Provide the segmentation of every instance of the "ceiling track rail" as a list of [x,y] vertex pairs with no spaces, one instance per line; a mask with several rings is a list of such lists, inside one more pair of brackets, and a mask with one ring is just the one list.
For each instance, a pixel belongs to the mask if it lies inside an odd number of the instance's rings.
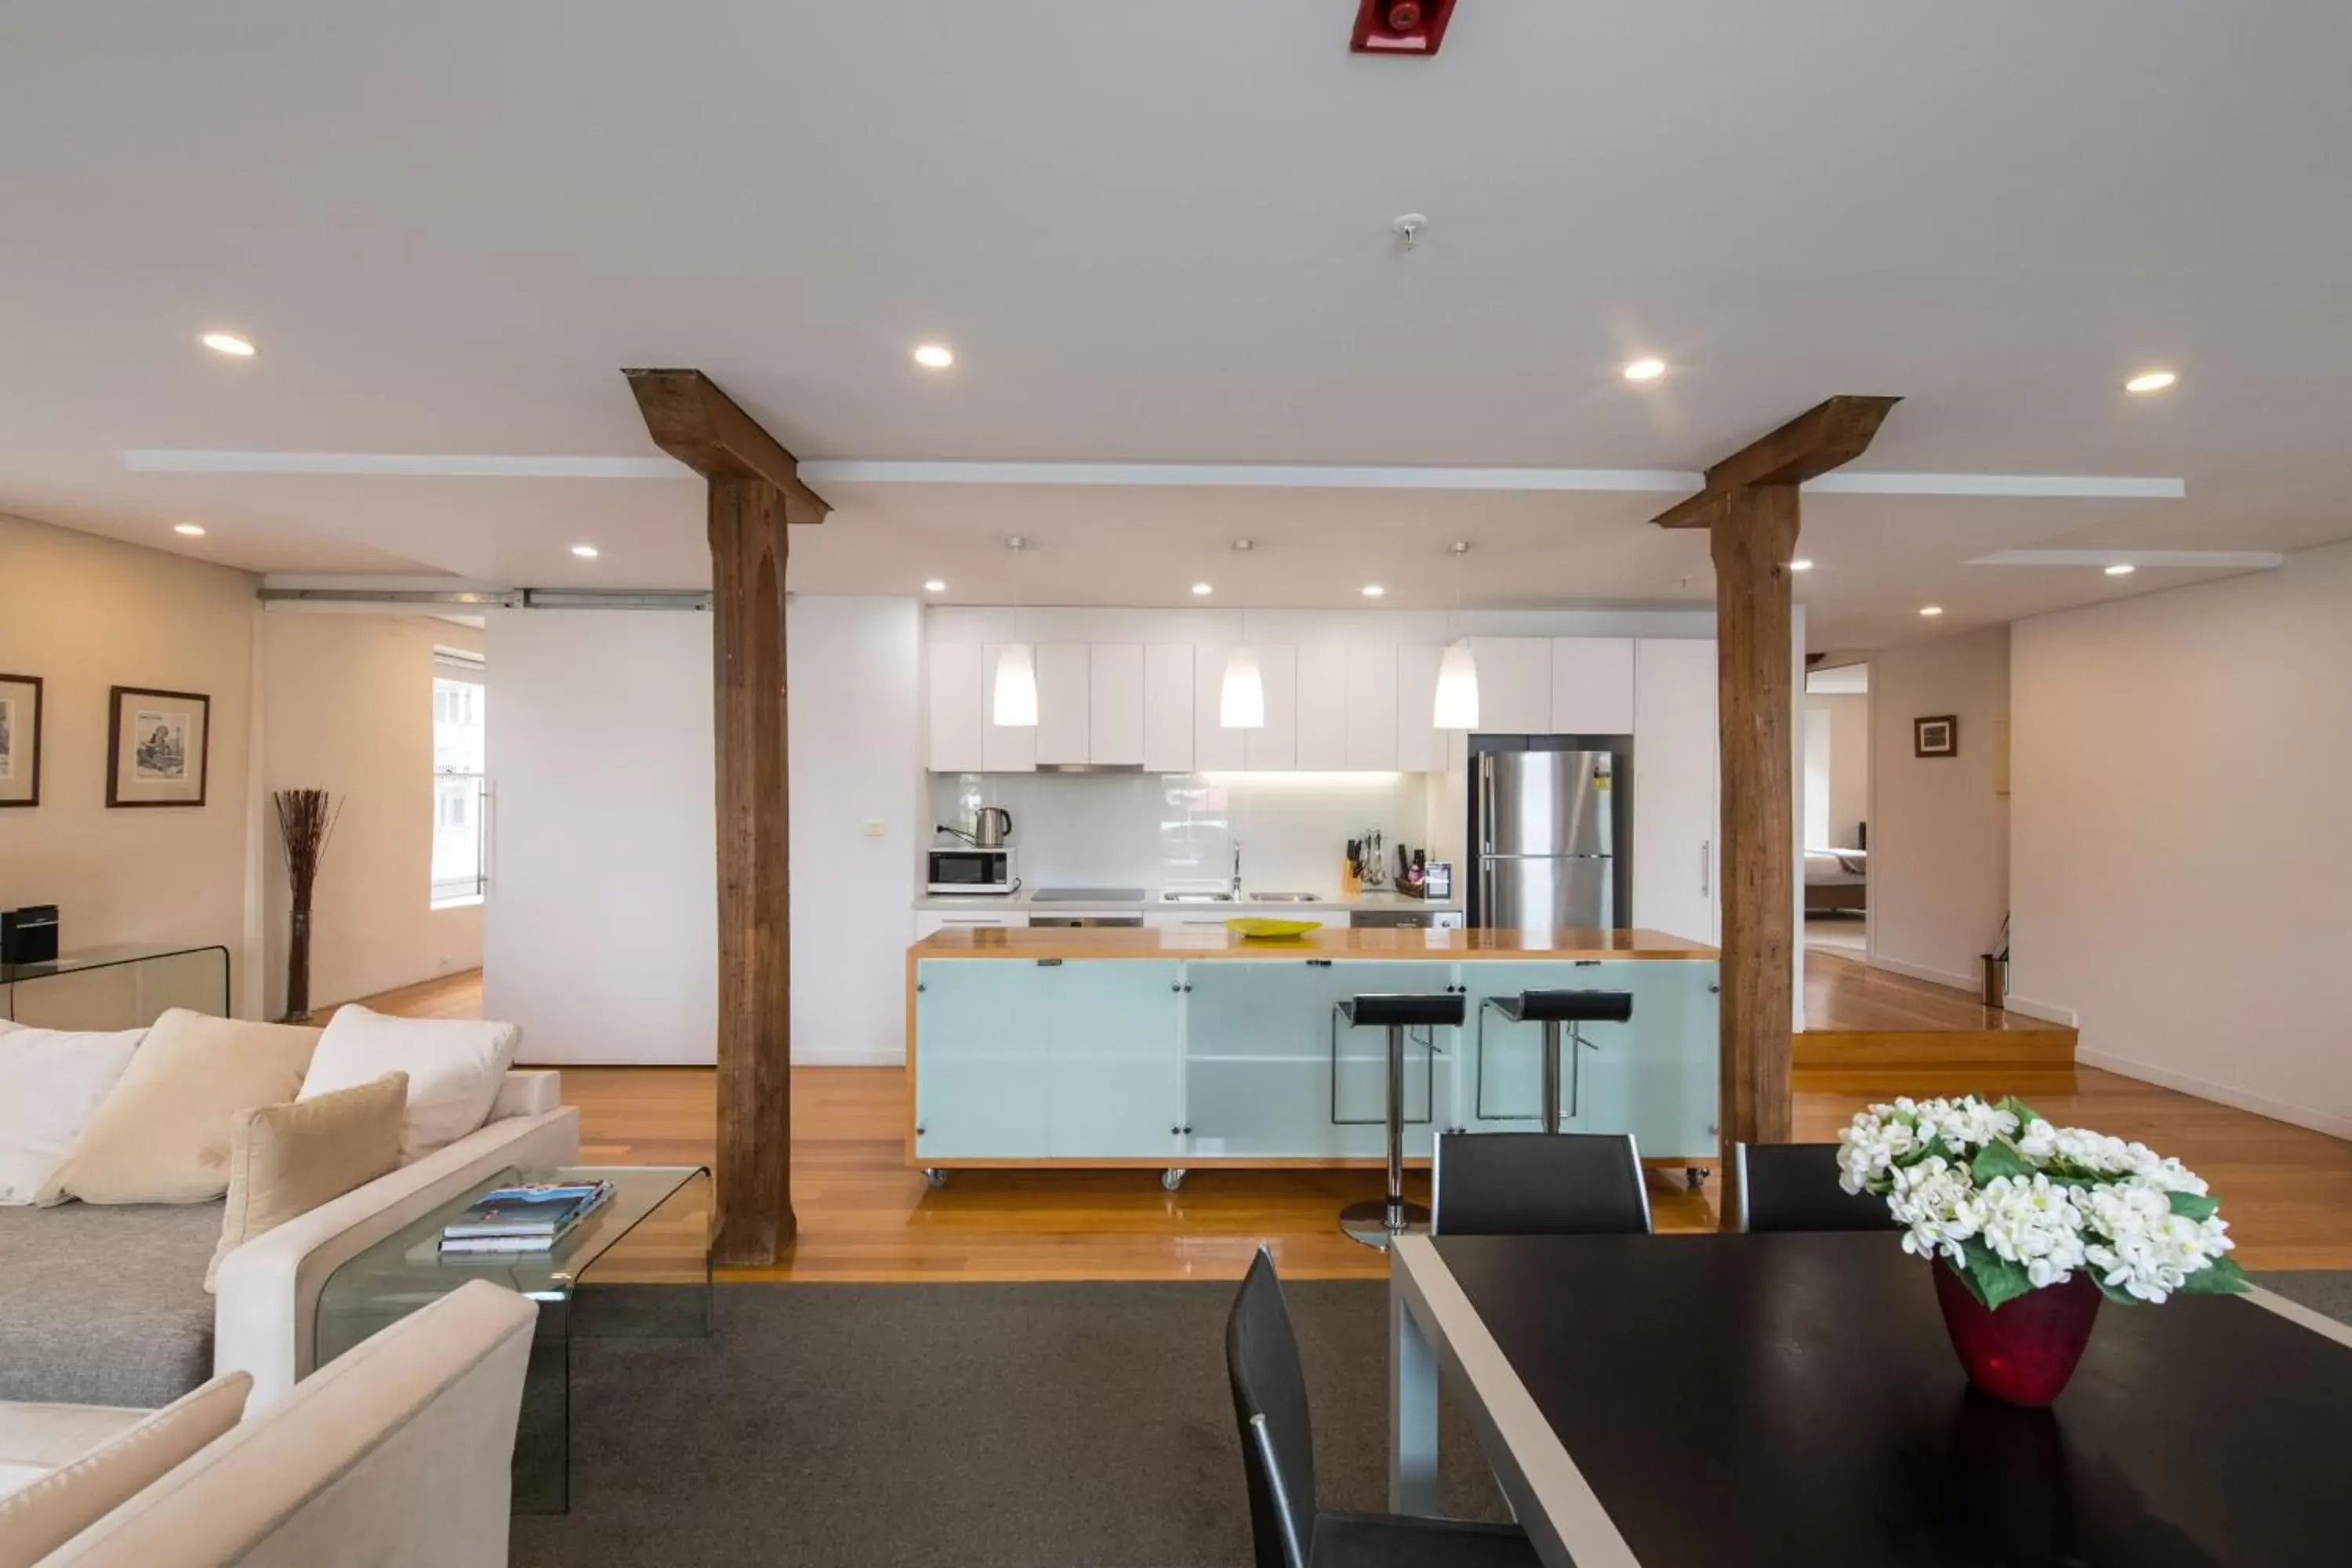
[[637,609],[709,612],[712,596],[708,591],[535,589],[432,591],[426,590],[278,588],[260,588],[258,597],[264,602],[397,605],[459,610],[508,609],[534,610]]

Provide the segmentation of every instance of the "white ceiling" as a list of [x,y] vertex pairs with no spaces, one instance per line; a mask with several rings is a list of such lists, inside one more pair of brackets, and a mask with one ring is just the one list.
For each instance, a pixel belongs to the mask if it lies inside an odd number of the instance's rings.
[[[2250,7],[2101,0],[1899,8],[1871,1],[1464,0],[1436,61],[1350,58],[1351,0],[1200,0],[1181,8],[1029,0],[438,8],[31,0],[0,27],[0,508],[265,571],[438,572],[531,585],[701,584],[699,493],[691,481],[130,473],[122,451],[151,447],[635,457],[649,451],[620,366],[698,365],[804,457],[1697,468],[1831,393],[1904,395],[1864,468],[2182,477],[2179,502],[1809,496],[1802,586],[1817,647],[1917,636],[1921,601],[1946,605],[1938,630],[2167,586],[2206,574],[1965,566],[1993,548],[2293,549],[2352,534],[2340,492],[2338,371],[2352,345],[2339,280],[2352,241],[2352,8],[2326,0]],[[1704,541],[1647,528],[1656,495],[1054,489],[841,483],[833,522],[795,535],[798,589],[904,592],[937,574],[957,600],[1003,597],[1003,533],[1037,538],[1027,595],[1081,603],[1184,603],[1196,577],[1257,602],[1348,603],[1376,575],[1402,605],[1446,602],[1445,539],[1476,540],[1464,592],[1480,605],[1706,597]],[[2123,376],[2161,363],[2183,376],[2162,398],[2125,398]],[[219,327],[251,335],[262,353],[235,363],[194,345]],[[917,371],[908,350],[936,338],[961,355],[945,375]],[[1431,219],[1414,254],[1399,255],[1389,225],[1408,209]],[[1615,373],[1638,350],[1674,366],[1643,389]],[[1238,567],[1223,543],[1244,531],[1268,543]]]

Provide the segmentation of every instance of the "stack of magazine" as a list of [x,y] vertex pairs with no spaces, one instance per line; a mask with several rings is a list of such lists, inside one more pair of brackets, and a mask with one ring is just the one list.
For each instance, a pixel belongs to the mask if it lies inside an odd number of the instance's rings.
[[576,1184],[536,1184],[499,1188],[488,1193],[444,1227],[438,1249],[445,1254],[525,1254],[549,1251],[583,1218],[612,1198],[614,1188],[609,1181]]

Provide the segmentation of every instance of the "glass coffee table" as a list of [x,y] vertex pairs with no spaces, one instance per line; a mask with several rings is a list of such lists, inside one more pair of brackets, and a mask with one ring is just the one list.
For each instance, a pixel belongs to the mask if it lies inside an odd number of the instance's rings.
[[[349,1259],[330,1276],[320,1297],[315,1325],[315,1363],[320,1366],[393,1323],[475,1279],[501,1283],[540,1304],[540,1319],[530,1356],[514,1459],[514,1510],[520,1513],[564,1512],[569,1509],[571,1344],[580,1338],[709,1337],[711,1310],[709,1247],[713,1193],[708,1167],[575,1166],[549,1169],[508,1168]],[[547,1253],[442,1256],[437,1247],[442,1226],[491,1189],[526,1183],[611,1181],[615,1194]]]

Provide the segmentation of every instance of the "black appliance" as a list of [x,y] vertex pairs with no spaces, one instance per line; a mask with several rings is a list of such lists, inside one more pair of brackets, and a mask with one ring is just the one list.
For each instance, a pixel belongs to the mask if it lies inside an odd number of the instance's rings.
[[56,963],[58,956],[59,912],[58,906],[30,906],[11,911],[0,911],[0,964],[14,966]]

